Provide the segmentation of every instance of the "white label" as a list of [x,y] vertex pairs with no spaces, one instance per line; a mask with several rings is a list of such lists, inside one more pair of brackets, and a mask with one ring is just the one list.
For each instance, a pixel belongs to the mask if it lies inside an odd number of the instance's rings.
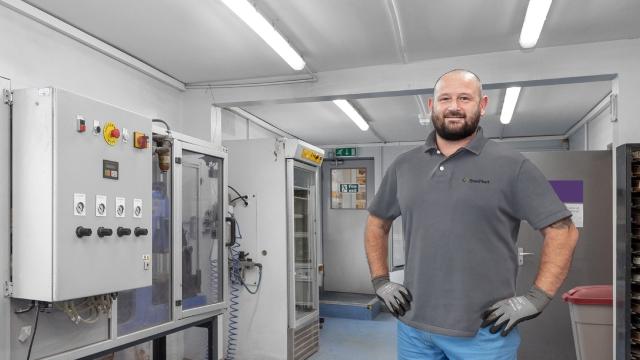
[[116,211],[115,215],[117,218],[121,218],[125,217],[126,211],[125,200],[126,202],[125,198],[120,197],[116,197],[115,202],[116,203],[115,207],[115,211]]
[[86,194],[74,193],[74,215],[77,216],[86,216]]
[[127,143],[129,138],[129,133],[128,129],[124,128],[122,130],[122,142]]
[[142,256],[143,262],[143,270],[150,270],[151,266],[151,256],[149,255],[144,255]]
[[51,89],[49,88],[41,88],[38,90],[39,96],[49,96],[50,94]]
[[141,199],[133,199],[133,217],[136,218],[142,218],[143,208],[143,203]]
[[582,203],[565,203],[565,204],[567,208],[572,214],[572,220],[577,228],[582,228],[583,226],[584,214],[584,207]]
[[105,217],[107,214],[107,196],[103,195],[96,195],[96,204],[95,202],[96,210],[96,216],[99,217]]
[[93,123],[93,131],[94,135],[98,135],[100,132],[100,122],[98,120],[94,120]]

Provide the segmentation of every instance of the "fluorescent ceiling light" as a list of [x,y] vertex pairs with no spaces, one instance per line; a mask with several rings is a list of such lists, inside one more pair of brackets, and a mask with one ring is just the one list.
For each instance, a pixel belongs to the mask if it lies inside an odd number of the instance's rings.
[[518,100],[519,94],[521,90],[521,87],[511,87],[506,89],[506,93],[503,104],[501,113],[500,118],[501,123],[506,125],[510,123]]
[[531,48],[535,46],[538,40],[549,10],[552,0],[529,0],[529,2],[520,36],[519,43],[524,48]]
[[363,132],[369,129],[369,125],[364,119],[348,101],[341,99],[333,100],[333,103],[341,109]]
[[302,70],[305,66],[305,62],[302,58],[262,15],[246,0],[222,0],[223,3],[230,9],[267,43],[274,51],[286,61],[289,66],[295,70]]

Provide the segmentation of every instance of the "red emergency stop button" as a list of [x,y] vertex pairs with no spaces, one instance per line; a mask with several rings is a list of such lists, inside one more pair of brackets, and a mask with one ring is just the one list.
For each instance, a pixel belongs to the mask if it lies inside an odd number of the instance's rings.
[[112,130],[110,136],[111,134],[111,137],[115,138],[119,138],[120,136],[120,130],[116,128]]

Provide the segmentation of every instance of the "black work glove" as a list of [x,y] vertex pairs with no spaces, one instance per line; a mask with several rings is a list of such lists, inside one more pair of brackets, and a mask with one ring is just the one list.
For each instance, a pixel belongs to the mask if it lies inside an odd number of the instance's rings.
[[372,281],[377,297],[381,300],[392,315],[396,317],[404,315],[410,308],[410,303],[412,300],[412,296],[408,289],[400,284],[389,281],[389,276],[380,276],[372,279]]
[[518,296],[499,301],[493,305],[484,313],[481,327],[485,327],[494,324],[489,331],[494,334],[504,327],[501,333],[502,336],[507,336],[512,329],[520,322],[534,318],[538,316],[552,299],[551,297],[535,285],[523,296]]

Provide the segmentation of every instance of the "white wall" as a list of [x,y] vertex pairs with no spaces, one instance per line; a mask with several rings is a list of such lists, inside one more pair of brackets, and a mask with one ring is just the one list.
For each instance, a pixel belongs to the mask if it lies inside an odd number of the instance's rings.
[[611,121],[610,107],[608,107],[593,120],[586,125],[588,129],[587,132],[588,138],[587,142],[588,150],[607,150],[607,146],[613,143],[613,124]]
[[259,126],[254,123],[231,112],[226,110],[222,110],[222,140],[244,140],[249,139],[272,138],[277,138],[281,136]]
[[570,150],[607,150],[609,145],[613,145],[614,137],[614,124],[611,120],[611,106],[606,106],[603,111],[590,121],[586,123],[581,127],[569,138]]
[[586,150],[586,126],[582,126],[572,135],[571,135],[569,139],[570,149],[572,151],[579,151]]

